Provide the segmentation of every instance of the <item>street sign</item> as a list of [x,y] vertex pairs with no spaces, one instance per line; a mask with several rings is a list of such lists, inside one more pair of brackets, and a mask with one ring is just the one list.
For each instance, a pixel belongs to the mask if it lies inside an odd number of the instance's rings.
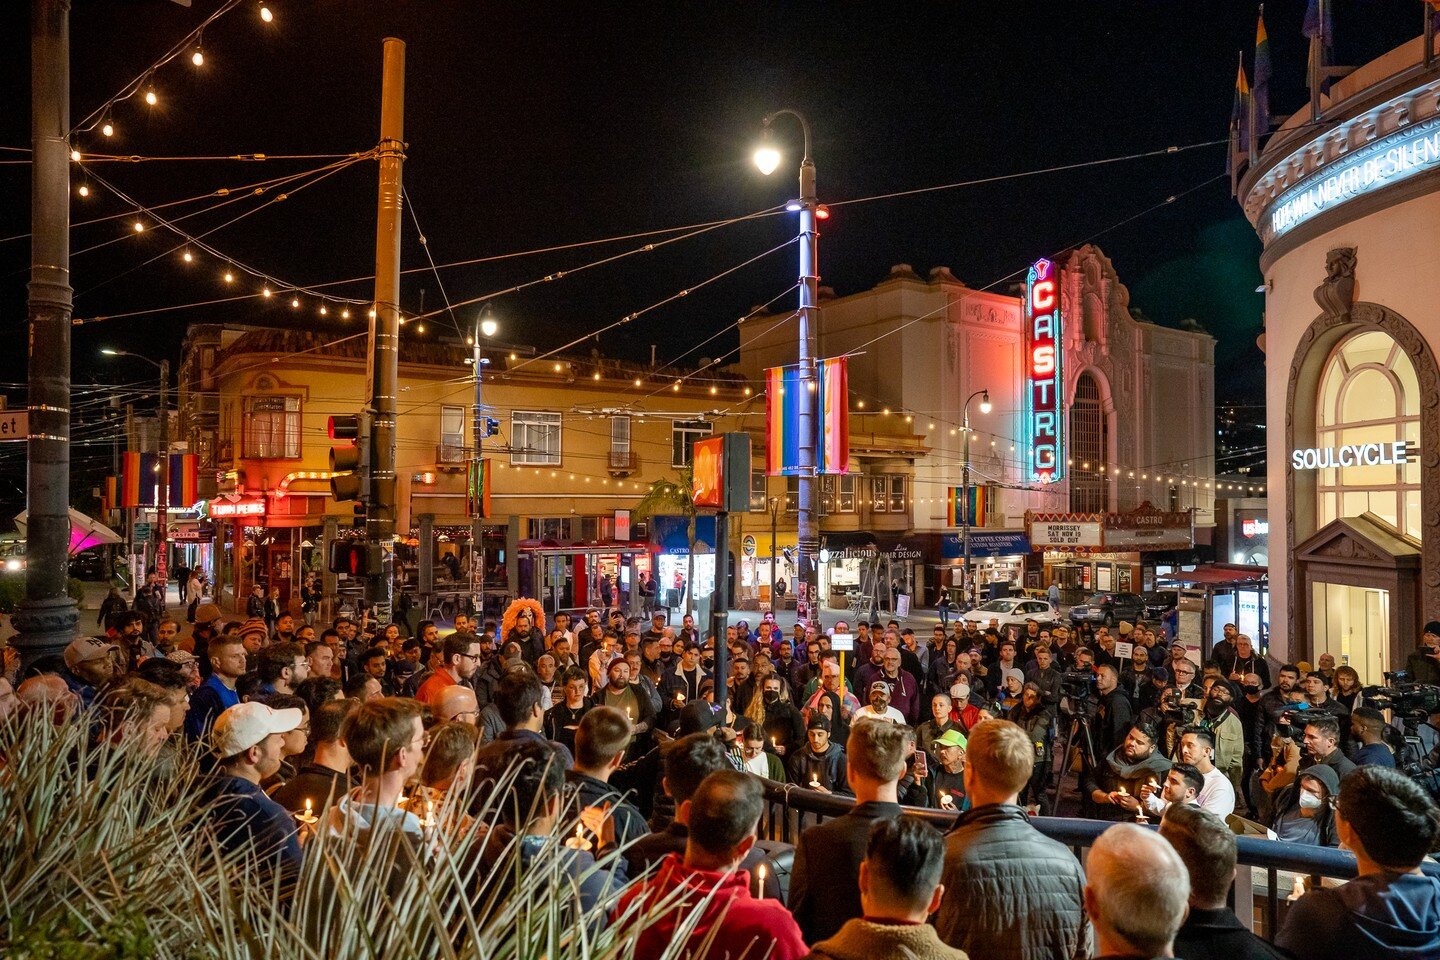
[[0,411],[0,441],[22,441],[27,439],[29,431],[28,411],[7,411]]
[[136,542],[148,542],[151,540],[152,528],[152,524],[148,522],[138,522],[134,524],[133,533],[133,540]]

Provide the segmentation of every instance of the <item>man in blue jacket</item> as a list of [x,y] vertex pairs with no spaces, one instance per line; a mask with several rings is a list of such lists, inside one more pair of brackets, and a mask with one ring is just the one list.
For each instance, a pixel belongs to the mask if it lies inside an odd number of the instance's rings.
[[1440,957],[1440,879],[1423,874],[1420,868],[1440,833],[1440,809],[1418,785],[1395,770],[1377,766],[1361,766],[1342,779],[1335,819],[1337,833],[1342,845],[1355,852],[1358,877],[1338,887],[1316,889],[1292,905],[1275,944],[1292,952],[1298,960],[1409,960]]

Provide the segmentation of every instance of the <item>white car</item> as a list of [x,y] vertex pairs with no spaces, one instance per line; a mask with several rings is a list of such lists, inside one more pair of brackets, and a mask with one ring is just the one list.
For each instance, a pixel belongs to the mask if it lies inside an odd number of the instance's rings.
[[1023,627],[1027,620],[1034,620],[1044,623],[1055,619],[1048,601],[1021,597],[1011,597],[992,600],[960,615],[962,620],[974,623],[983,630],[993,618],[1000,627],[1015,625]]

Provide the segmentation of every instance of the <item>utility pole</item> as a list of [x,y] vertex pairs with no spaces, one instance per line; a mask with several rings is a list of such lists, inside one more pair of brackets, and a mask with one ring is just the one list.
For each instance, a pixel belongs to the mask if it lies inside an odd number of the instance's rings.
[[[492,306],[487,302],[481,307],[473,334],[472,357],[474,388],[474,399],[472,411],[472,461],[467,479],[467,487],[479,480],[482,484],[482,489],[475,491],[474,512],[471,521],[471,589],[474,594],[479,618],[484,620],[484,570],[485,556],[483,535],[483,441],[487,432],[483,404],[483,368],[490,361],[482,355],[481,342],[482,336],[492,336],[495,326]],[[428,545],[422,544],[422,549],[429,549]]]
[[25,595],[12,616],[23,665],[46,654],[58,654],[73,640],[79,617],[78,607],[68,594],[70,443],[70,366],[72,298],[69,271],[70,146],[68,0],[32,0],[32,258],[28,297],[29,346],[28,361],[27,511],[28,515]]
[[366,600],[381,625],[392,620],[394,582],[393,578],[395,525],[397,516],[396,433],[398,378],[400,266],[404,99],[405,43],[397,38],[385,38],[383,48],[383,67],[377,215],[374,310],[369,339],[372,430],[370,448],[370,478],[366,520],[366,539],[379,548],[380,570],[367,576]]
[[168,524],[170,473],[170,456],[168,403],[169,359],[162,359],[159,364],[160,381],[159,402],[159,487],[157,501],[156,570],[162,591],[161,607],[164,607],[168,593]]

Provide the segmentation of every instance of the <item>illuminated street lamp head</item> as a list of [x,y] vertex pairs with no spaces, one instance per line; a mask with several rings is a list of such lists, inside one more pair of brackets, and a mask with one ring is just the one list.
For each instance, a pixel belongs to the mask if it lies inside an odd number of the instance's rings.
[[493,307],[487,302],[481,309],[479,327],[481,334],[486,337],[494,337],[498,331],[498,325],[494,317]]
[[987,390],[982,395],[980,406],[980,411],[984,414],[989,414],[993,408]]
[[778,168],[781,158],[779,151],[770,142],[770,129],[768,121],[764,128],[761,142],[754,154],[754,161],[757,167],[763,175],[769,176]]
[[117,356],[121,355],[121,351],[118,351],[112,348],[101,348],[100,352],[104,355],[111,356]]

